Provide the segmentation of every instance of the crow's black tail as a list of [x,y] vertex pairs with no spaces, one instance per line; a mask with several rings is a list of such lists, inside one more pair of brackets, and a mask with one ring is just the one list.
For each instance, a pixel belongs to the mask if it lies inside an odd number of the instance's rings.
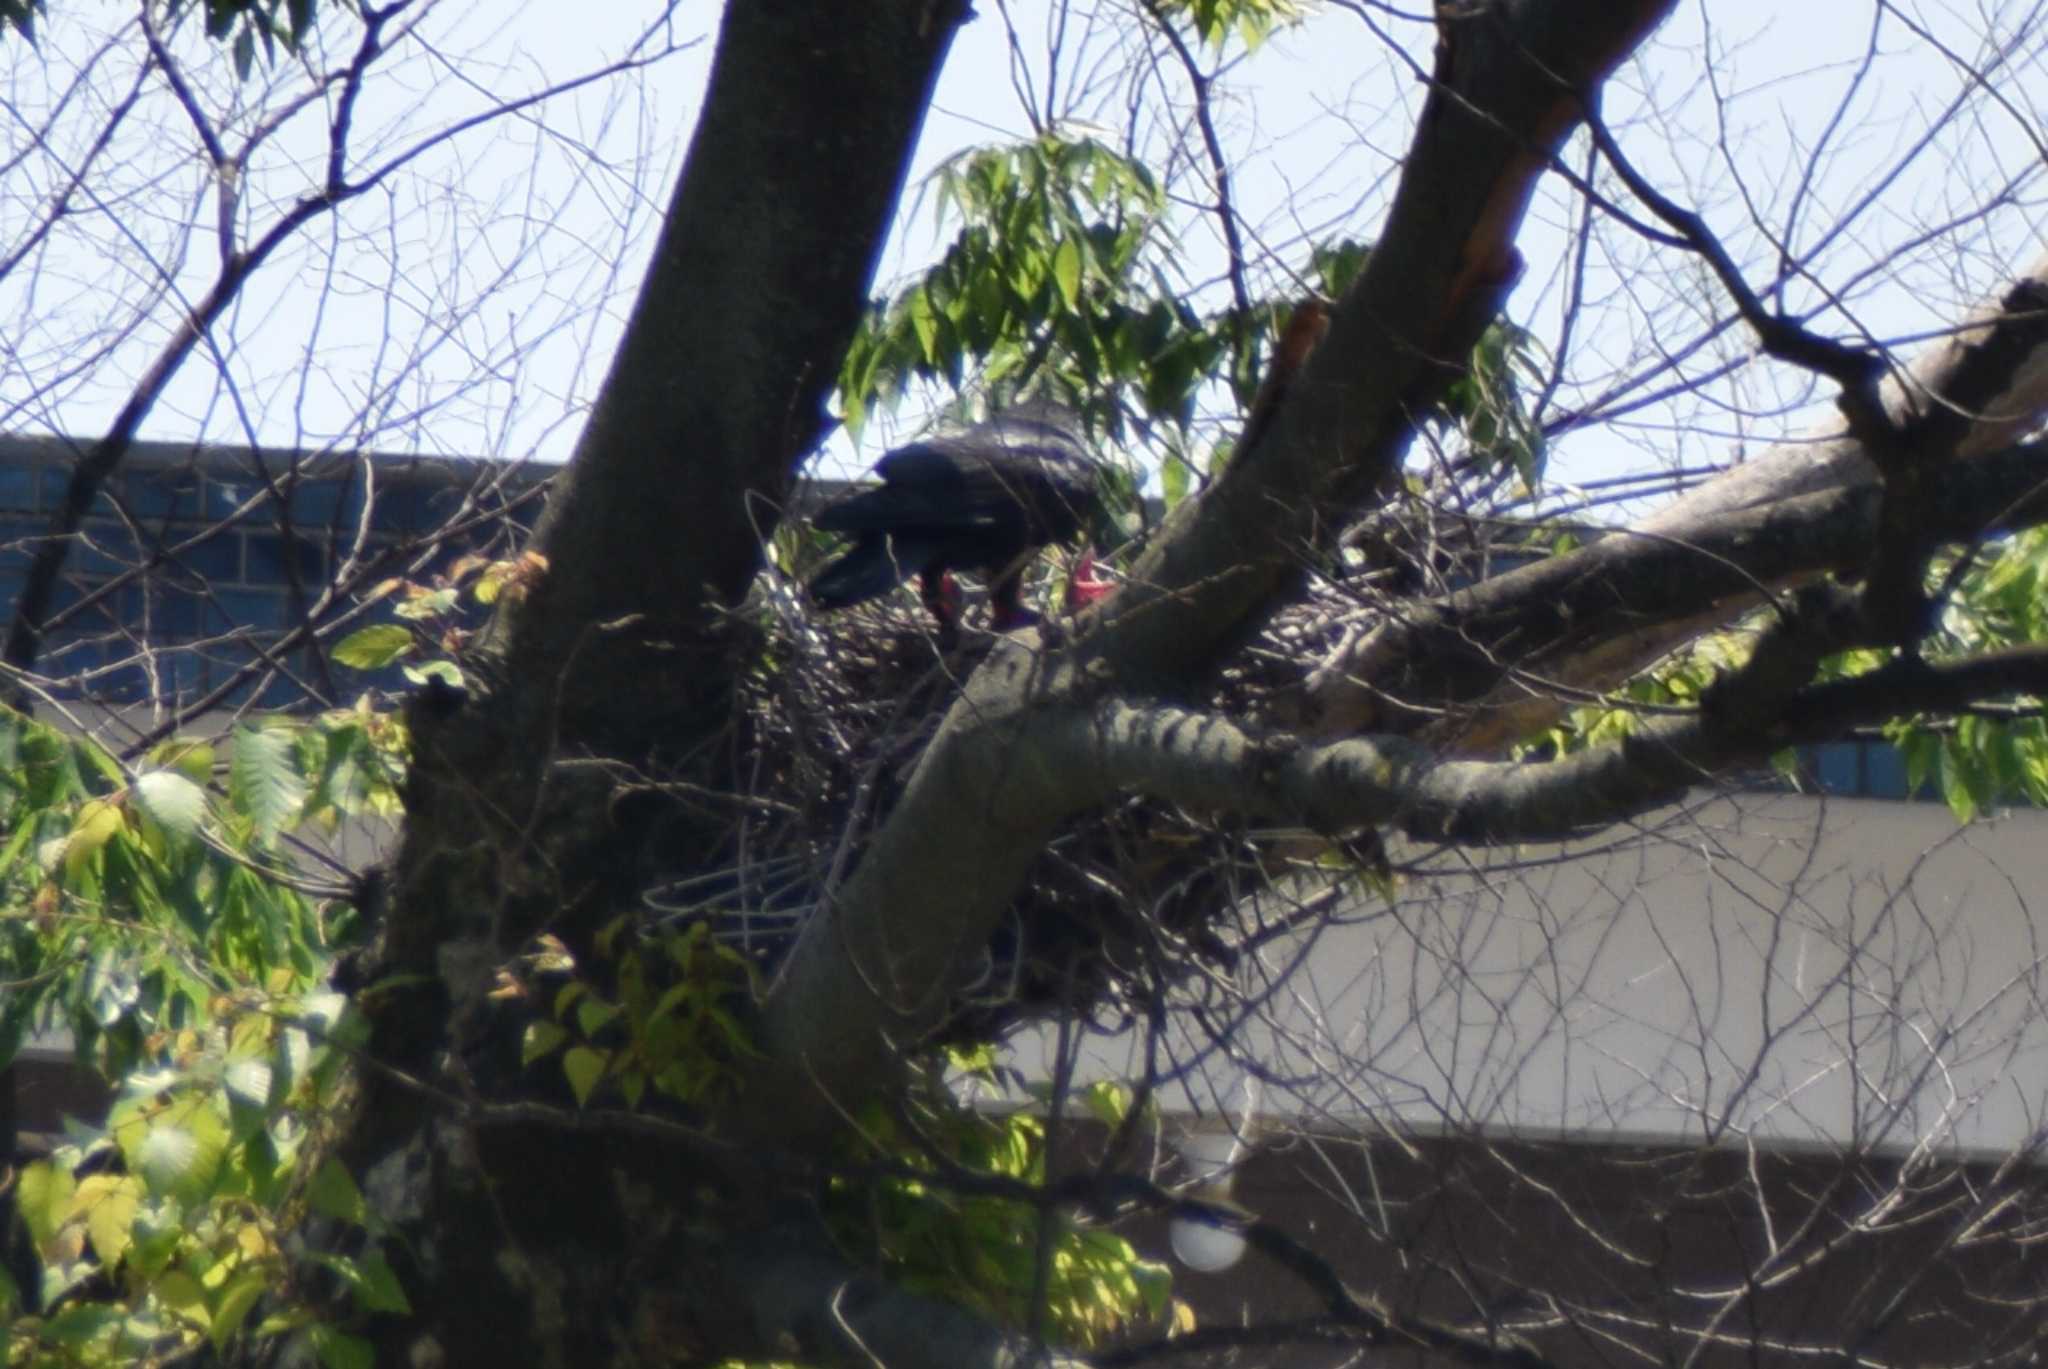
[[809,583],[806,590],[812,601],[825,608],[849,607],[877,597],[930,567],[934,548],[917,540],[883,536],[863,537],[849,552],[820,571]]

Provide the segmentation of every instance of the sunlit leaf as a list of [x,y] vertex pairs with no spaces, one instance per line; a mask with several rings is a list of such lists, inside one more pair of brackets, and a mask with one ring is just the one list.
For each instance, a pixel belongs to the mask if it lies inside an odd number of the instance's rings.
[[250,1270],[233,1276],[219,1296],[211,1317],[210,1337],[216,1350],[220,1349],[233,1337],[256,1304],[269,1289],[270,1278],[264,1271]]
[[234,809],[250,819],[262,840],[270,841],[297,819],[309,788],[300,772],[293,737],[287,729],[242,726],[235,731],[229,769],[229,799]]
[[212,1320],[204,1291],[198,1280],[184,1270],[175,1269],[166,1272],[154,1282],[152,1290],[158,1302],[176,1315],[203,1330],[211,1330]]
[[119,805],[109,800],[92,800],[82,806],[62,849],[62,858],[67,878],[76,879],[88,863],[126,824]]
[[465,688],[466,684],[461,671],[453,662],[445,660],[435,660],[422,663],[418,666],[406,665],[401,668],[404,676],[411,683],[423,686],[431,680],[438,680],[445,684],[458,689]]
[[368,1211],[364,1198],[354,1179],[338,1160],[330,1156],[321,1164],[309,1186],[308,1200],[316,1211],[337,1220],[360,1226],[366,1223]]
[[153,1192],[175,1195],[190,1201],[204,1197],[210,1189],[229,1141],[224,1122],[198,1097],[173,1106],[149,1122],[139,1144],[130,1151],[131,1162]]
[[1062,239],[1055,252],[1052,264],[1053,277],[1063,302],[1068,309],[1078,308],[1080,301],[1082,266],[1080,246],[1073,237]]
[[83,1216],[94,1253],[109,1271],[118,1265],[132,1243],[134,1221],[143,1195],[142,1184],[131,1176],[94,1174],[80,1182],[73,1204],[74,1211]]
[[361,628],[335,644],[331,651],[332,659],[338,664],[360,670],[375,670],[384,668],[410,652],[415,644],[412,630],[400,624],[384,623]]
[[37,1160],[23,1168],[17,1180],[15,1210],[27,1225],[32,1238],[39,1247],[47,1243],[70,1213],[76,1185],[70,1169]]
[[198,833],[206,811],[205,793],[198,785],[181,773],[171,770],[158,770],[142,775],[136,780],[133,790],[138,806],[163,829],[179,837],[190,838]]

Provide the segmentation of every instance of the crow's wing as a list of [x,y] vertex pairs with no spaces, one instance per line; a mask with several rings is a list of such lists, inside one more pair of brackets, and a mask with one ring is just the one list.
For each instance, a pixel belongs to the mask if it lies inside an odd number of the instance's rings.
[[996,419],[960,434],[921,441],[889,452],[874,467],[884,483],[820,512],[814,524],[824,530],[849,532],[914,528],[938,531],[985,529],[1004,532],[1033,543],[1071,538],[1095,493],[1098,465],[1071,434],[1054,422],[1013,416]]

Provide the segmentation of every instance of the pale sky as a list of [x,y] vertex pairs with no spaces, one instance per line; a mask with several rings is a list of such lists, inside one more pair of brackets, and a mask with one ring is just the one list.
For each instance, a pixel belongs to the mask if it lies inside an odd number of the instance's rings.
[[[386,448],[561,459],[599,381],[681,155],[709,61],[715,5],[683,4],[671,27],[682,49],[645,73],[594,85],[553,102],[536,119],[493,125],[419,159],[420,174],[361,202],[267,267],[223,332],[232,386],[197,364],[150,419],[147,435],[315,444],[338,439]],[[1924,3],[1890,6],[1869,61],[1872,7],[1857,0],[1787,7],[1767,0],[1719,0],[1681,12],[1608,87],[1607,114],[1631,156],[1676,200],[1703,208],[1761,284],[1774,263],[1761,223],[1807,250],[1820,243],[1820,285],[1792,281],[1794,308],[1843,292],[1829,327],[1891,339],[1933,330],[2040,247],[2041,113],[2048,85],[2031,33],[1967,118],[1926,139],[1944,105],[1973,88],[1961,65],[1998,26],[1976,10]],[[1363,3],[1318,6],[1308,22],[1235,65],[1220,84],[1219,128],[1235,154],[1235,196],[1257,250],[1254,284],[1279,285],[1316,237],[1374,235],[1419,103],[1432,33],[1422,20]],[[203,288],[217,250],[208,230],[179,243],[176,221],[212,222],[209,193],[176,108],[164,106],[148,144],[128,152],[99,223],[70,224],[1,288],[0,428],[96,430],[161,334],[157,323],[88,366],[77,362],[130,314],[160,318],[165,278],[190,298]],[[609,0],[597,5],[438,6],[424,27],[432,43],[366,92],[358,126],[366,149],[622,53],[657,6]],[[1618,230],[1603,234],[1584,260],[1584,296],[1556,409],[1593,401],[1608,375],[1653,367],[1726,305],[1696,264]],[[1708,462],[1776,440],[1805,420],[1784,411],[1813,399],[1799,378],[1751,364],[1697,396],[1654,405],[1560,443],[1553,470],[1580,479],[1650,460]],[[954,46],[917,159],[918,177],[958,150],[1025,131],[1018,71],[1042,107],[1049,78],[1047,0],[985,0]],[[1128,2],[1075,4],[1059,37],[1052,114],[1117,135],[1130,95]],[[1552,177],[1520,241],[1529,268],[1508,315],[1554,343],[1580,199]],[[57,6],[41,54],[11,47],[4,96],[30,123],[88,46],[93,6]],[[321,134],[317,119],[250,178],[244,221],[258,228],[297,196]],[[1196,301],[1221,299],[1214,222],[1189,208],[1175,258]],[[896,282],[944,246],[927,205],[899,223],[878,284]],[[0,186],[0,251],[9,251],[56,178],[45,166],[41,185]],[[837,442],[820,467],[844,474],[920,419],[915,411],[871,431],[859,453]],[[1745,355],[1748,339],[1736,328],[1698,350],[1688,372]],[[262,91],[217,80],[212,107],[232,119]],[[117,60],[91,82],[86,106],[114,101]],[[1941,227],[1973,214],[1996,187],[2005,202],[1980,227]],[[2030,6],[2003,5],[2004,24],[2024,30],[2039,21]],[[1908,32],[1904,19],[1933,26],[1955,59]],[[1826,136],[1826,153],[1809,176],[1805,159]]]

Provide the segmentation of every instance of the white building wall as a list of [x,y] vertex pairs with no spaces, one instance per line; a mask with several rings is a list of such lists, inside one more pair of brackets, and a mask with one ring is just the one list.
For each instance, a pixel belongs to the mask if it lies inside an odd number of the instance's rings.
[[[1171,1110],[1241,1112],[1248,1056],[1268,1078],[1258,1093],[1263,1116],[1356,1126],[1364,1121],[1611,1138],[1672,1137],[2002,1150],[2032,1141],[2048,1119],[2048,936],[2048,815],[2027,812],[1962,828],[1937,804],[1747,795],[1665,815],[1592,844],[1498,852],[1481,868],[1459,853],[1430,861],[1437,879],[1408,878],[1396,903],[1360,904],[1309,934],[1272,945],[1241,978],[1238,1013],[1210,1012],[1229,1034],[1227,1051],[1193,1020],[1177,1020],[1167,1054],[1180,1072],[1161,1100]],[[1085,1074],[1133,1077],[1143,1068],[1141,1043],[1126,1035],[1087,1040]],[[1029,1074],[1047,1072],[1051,1035],[1020,1038],[1013,1058]]]

